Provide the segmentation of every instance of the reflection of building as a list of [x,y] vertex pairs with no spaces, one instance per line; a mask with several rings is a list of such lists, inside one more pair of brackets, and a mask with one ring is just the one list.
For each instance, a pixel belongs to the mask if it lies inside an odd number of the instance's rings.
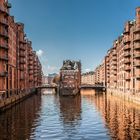
[[64,126],[68,126],[69,125],[74,127],[74,126],[78,124],[78,123],[81,118],[81,96],[79,95],[77,96],[73,96],[69,98],[61,96],[59,99],[60,105],[60,112],[63,119],[64,125]]
[[139,109],[140,109],[138,106],[134,106],[128,102],[125,102],[120,99],[113,96],[105,96],[97,94],[99,95],[95,96],[94,103],[97,109],[100,111],[103,118],[105,122],[107,127],[110,131],[109,131],[112,138],[113,139],[127,140],[132,139],[140,139],[139,131],[140,131],[140,124]]
[[[105,66],[103,62],[97,69],[99,70],[95,70],[96,77],[98,78],[98,82],[103,82],[105,81],[107,88],[109,91],[113,91],[115,93],[121,93],[120,95],[130,96],[128,95],[132,94],[138,96],[135,98],[138,98],[140,91],[140,7],[139,7],[137,8],[136,9],[136,20],[126,22],[123,33],[114,41],[112,48],[108,50],[106,57],[104,58]],[[101,76],[102,74],[104,78],[101,81]],[[101,69],[103,70],[101,73]]]
[[34,130],[32,129],[35,128],[34,122],[35,124],[35,120],[37,120],[39,116],[37,114],[38,111],[40,111],[41,101],[41,96],[39,95],[35,95],[31,97],[17,105],[0,114],[0,140],[22,140],[31,139],[30,136],[33,132],[35,129]]
[[94,85],[95,83],[94,79],[95,75],[94,72],[90,71],[92,72],[83,73],[81,77],[81,84],[89,84]]
[[81,95],[95,95],[97,91],[93,90],[89,89],[91,90],[85,89],[81,89],[80,92]]
[[79,91],[79,87],[81,83],[81,62],[79,61],[75,61],[65,60],[67,61],[63,61],[63,65],[60,71],[60,94],[63,95],[74,95],[78,93]]

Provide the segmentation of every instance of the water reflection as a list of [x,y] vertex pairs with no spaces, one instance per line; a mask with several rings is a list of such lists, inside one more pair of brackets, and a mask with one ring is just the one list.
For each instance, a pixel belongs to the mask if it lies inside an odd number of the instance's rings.
[[79,94],[79,96],[67,98],[68,97],[61,97],[59,98],[60,104],[60,109],[61,117],[63,118],[64,124],[69,125],[76,125],[78,124],[80,119],[81,119],[81,97]]
[[130,140],[128,139],[136,140],[140,139],[140,105],[139,107],[133,104],[128,103],[121,100],[115,97],[99,93],[92,90],[81,90],[81,96],[71,97],[61,97],[54,95],[41,95],[43,96],[36,95],[31,97],[17,105],[6,111],[0,114],[0,140],[28,140],[26,139],[35,140],[71,140],[69,139],[78,140],[107,140],[111,139],[124,140]]
[[106,125],[109,129],[111,137],[115,139],[128,140],[133,140],[140,139],[140,107],[137,106],[127,102],[125,102],[117,98],[118,97],[109,96],[97,95],[99,96],[95,96],[95,100],[94,103],[98,110],[101,112],[103,120],[105,121]]
[[56,92],[54,88],[50,88],[46,89],[42,89],[41,92],[43,95],[53,94],[57,93]]
[[1,113],[0,116],[0,140],[25,140],[30,138],[31,130],[32,125],[33,127],[33,123],[36,118],[38,118],[37,113],[38,112],[40,108],[41,100],[40,96],[36,95],[32,97],[27,99],[27,100],[20,103],[5,112]]

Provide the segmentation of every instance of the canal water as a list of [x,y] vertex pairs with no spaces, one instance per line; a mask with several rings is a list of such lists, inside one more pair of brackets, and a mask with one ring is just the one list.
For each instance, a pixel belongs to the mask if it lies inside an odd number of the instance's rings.
[[136,140],[140,139],[140,106],[134,105],[130,103],[121,100],[115,97],[110,96],[102,93],[98,93],[93,90],[81,90],[81,96],[71,97],[60,97],[53,94],[47,94],[43,95],[37,94],[20,103],[8,110],[0,114],[0,140],[108,140],[112,139],[115,140]]

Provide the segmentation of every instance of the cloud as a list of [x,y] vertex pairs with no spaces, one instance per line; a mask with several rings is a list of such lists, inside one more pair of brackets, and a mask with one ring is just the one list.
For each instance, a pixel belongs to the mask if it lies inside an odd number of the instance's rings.
[[40,60],[42,65],[42,69],[45,76],[46,75],[51,73],[55,73],[59,71],[57,67],[55,66],[50,65],[48,64],[48,60],[46,54],[43,50],[39,49],[40,50],[36,51],[36,53]]
[[36,52],[36,54],[39,56],[37,57],[41,57],[43,54],[44,53],[43,50],[42,51],[41,49]]
[[56,66],[44,65],[43,66],[43,71],[45,75],[52,73],[58,73],[59,70],[58,69]]
[[88,68],[84,70],[86,71],[84,72],[88,72],[92,70]]
[[48,65],[47,69],[49,73],[54,72],[57,70],[57,67]]

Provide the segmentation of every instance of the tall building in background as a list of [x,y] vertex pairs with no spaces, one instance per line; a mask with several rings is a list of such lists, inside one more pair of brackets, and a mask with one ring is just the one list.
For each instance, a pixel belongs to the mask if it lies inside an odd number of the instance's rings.
[[95,75],[93,71],[88,72],[84,73],[83,73],[81,77],[81,84],[85,84],[94,85],[95,84],[95,80],[93,79],[95,79]]
[[23,23],[15,22],[14,18],[15,17],[10,15],[9,10],[11,8],[11,4],[7,1],[5,0],[0,0],[0,94],[1,98],[7,98],[12,96],[21,92],[26,92],[42,84],[42,67],[37,55],[35,51],[33,51],[32,46],[32,42],[28,40],[24,31],[24,25]]

